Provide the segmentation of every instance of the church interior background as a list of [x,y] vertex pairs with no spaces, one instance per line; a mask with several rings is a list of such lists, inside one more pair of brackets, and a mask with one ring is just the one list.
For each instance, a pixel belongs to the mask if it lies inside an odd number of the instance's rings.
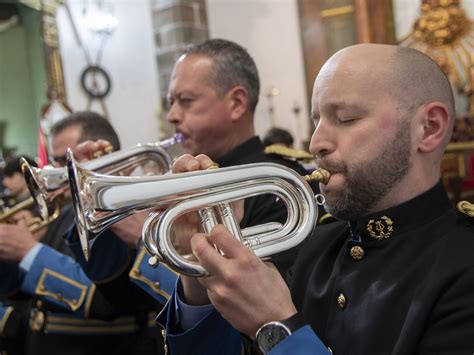
[[4,159],[12,155],[25,154],[36,156],[40,130],[47,130],[54,121],[71,111],[94,110],[104,114],[116,128],[124,147],[165,138],[174,133],[164,119],[166,112],[166,91],[173,64],[180,50],[188,44],[211,38],[223,38],[232,40],[246,47],[255,60],[260,72],[262,92],[256,115],[257,133],[262,134],[273,126],[283,127],[293,134],[297,148],[306,149],[313,128],[309,116],[311,90],[315,76],[326,59],[339,49],[355,43],[399,43],[425,52],[438,62],[450,79],[456,99],[457,121],[453,138],[444,157],[443,177],[453,199],[473,198],[474,191],[474,0],[157,0],[0,0],[0,167]]

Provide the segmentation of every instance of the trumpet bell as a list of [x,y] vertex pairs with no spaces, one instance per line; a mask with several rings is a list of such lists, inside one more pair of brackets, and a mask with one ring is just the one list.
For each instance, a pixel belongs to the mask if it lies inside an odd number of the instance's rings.
[[32,197],[33,198],[40,216],[45,222],[50,218],[49,209],[49,204],[50,200],[48,197],[49,191],[57,189],[67,184],[68,180],[66,175],[64,169],[59,169],[49,168],[41,169],[31,166],[26,159],[21,158],[21,168],[28,188]]
[[[202,267],[180,255],[173,246],[171,235],[172,227],[177,218],[192,211],[200,211],[203,227],[207,233],[218,221],[228,227],[235,236],[254,251],[260,257],[267,257],[300,244],[311,232],[317,219],[318,211],[313,191],[304,178],[292,170],[281,165],[269,163],[258,163],[204,171],[200,171],[149,177],[124,177],[108,176],[91,172],[80,167],[75,163],[73,155],[68,152],[68,168],[75,209],[78,223],[77,227],[85,257],[89,258],[89,240],[112,224],[138,211],[165,208],[161,213],[152,213],[143,228],[143,241],[150,254],[165,262],[178,271],[191,276],[201,276],[207,273]],[[241,230],[230,206],[231,202],[262,194],[274,194],[286,204],[288,217],[284,225],[274,222]],[[311,174],[311,180],[327,181],[329,174]]]
[[[83,165],[88,169],[105,173],[112,175],[126,175],[138,167],[151,168],[154,174],[161,174],[170,170],[172,165],[172,159],[165,149],[172,145],[182,142],[183,138],[182,134],[175,134],[173,137],[153,143],[139,144],[133,147],[108,154],[87,162]],[[33,167],[24,159],[22,159],[22,170],[29,189],[37,205],[41,218],[47,221],[46,208],[49,202],[62,193],[64,188],[68,186],[68,176],[66,167],[58,168],[46,167],[42,169]]]

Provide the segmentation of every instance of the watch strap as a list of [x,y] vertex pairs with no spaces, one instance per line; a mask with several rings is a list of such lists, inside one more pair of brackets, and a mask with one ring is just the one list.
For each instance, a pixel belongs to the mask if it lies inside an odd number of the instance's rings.
[[297,313],[290,317],[284,320],[280,321],[283,324],[293,333],[294,332],[305,325],[306,324],[303,319],[300,313],[298,311]]

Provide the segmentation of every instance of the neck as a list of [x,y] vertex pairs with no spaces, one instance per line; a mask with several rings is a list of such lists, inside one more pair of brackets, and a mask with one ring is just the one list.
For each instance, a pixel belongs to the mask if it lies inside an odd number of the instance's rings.
[[255,130],[253,124],[253,115],[250,117],[243,117],[239,120],[233,122],[231,130],[230,129],[231,134],[225,138],[226,142],[226,149],[219,150],[220,155],[212,158],[214,159],[218,159],[231,151],[243,143],[255,136]]
[[[369,213],[375,213],[399,205],[418,196],[432,188],[440,180],[439,167],[432,167],[425,169],[411,169],[405,177],[391,189],[389,193],[370,210]],[[414,162],[412,166],[417,166]]]

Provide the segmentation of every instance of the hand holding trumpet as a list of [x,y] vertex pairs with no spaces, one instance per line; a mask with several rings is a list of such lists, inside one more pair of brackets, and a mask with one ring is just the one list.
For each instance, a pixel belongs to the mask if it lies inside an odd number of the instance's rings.
[[95,159],[107,154],[111,153],[113,150],[112,144],[106,140],[100,139],[96,141],[88,140],[81,143],[77,146],[74,152],[77,160],[82,163]]
[[16,262],[20,262],[26,255],[38,242],[37,240],[41,238],[44,234],[44,230],[40,231],[41,235],[33,235],[28,229],[28,222],[29,216],[24,215],[30,211],[22,211],[14,215],[14,218],[17,224],[8,224],[0,223],[0,261]]
[[[188,217],[185,221],[183,217],[180,221],[175,223],[175,237],[178,244],[183,245],[189,242],[192,253],[203,267],[209,272],[209,276],[200,278],[181,276],[185,301],[189,304],[198,305],[212,303],[223,316],[238,330],[250,336],[254,335],[259,326],[268,321],[276,319],[285,319],[296,313],[288,288],[278,272],[271,263],[265,263],[254,254],[252,250],[242,244],[222,225],[215,226],[209,234],[195,233],[190,237],[189,231],[197,231],[200,220],[197,216]],[[173,166],[173,172],[177,173],[207,169],[214,164],[209,158],[203,155],[195,157],[185,155],[178,159]],[[243,213],[243,203],[233,206],[238,210],[237,215],[241,217]],[[193,223],[196,228],[192,229]]]

